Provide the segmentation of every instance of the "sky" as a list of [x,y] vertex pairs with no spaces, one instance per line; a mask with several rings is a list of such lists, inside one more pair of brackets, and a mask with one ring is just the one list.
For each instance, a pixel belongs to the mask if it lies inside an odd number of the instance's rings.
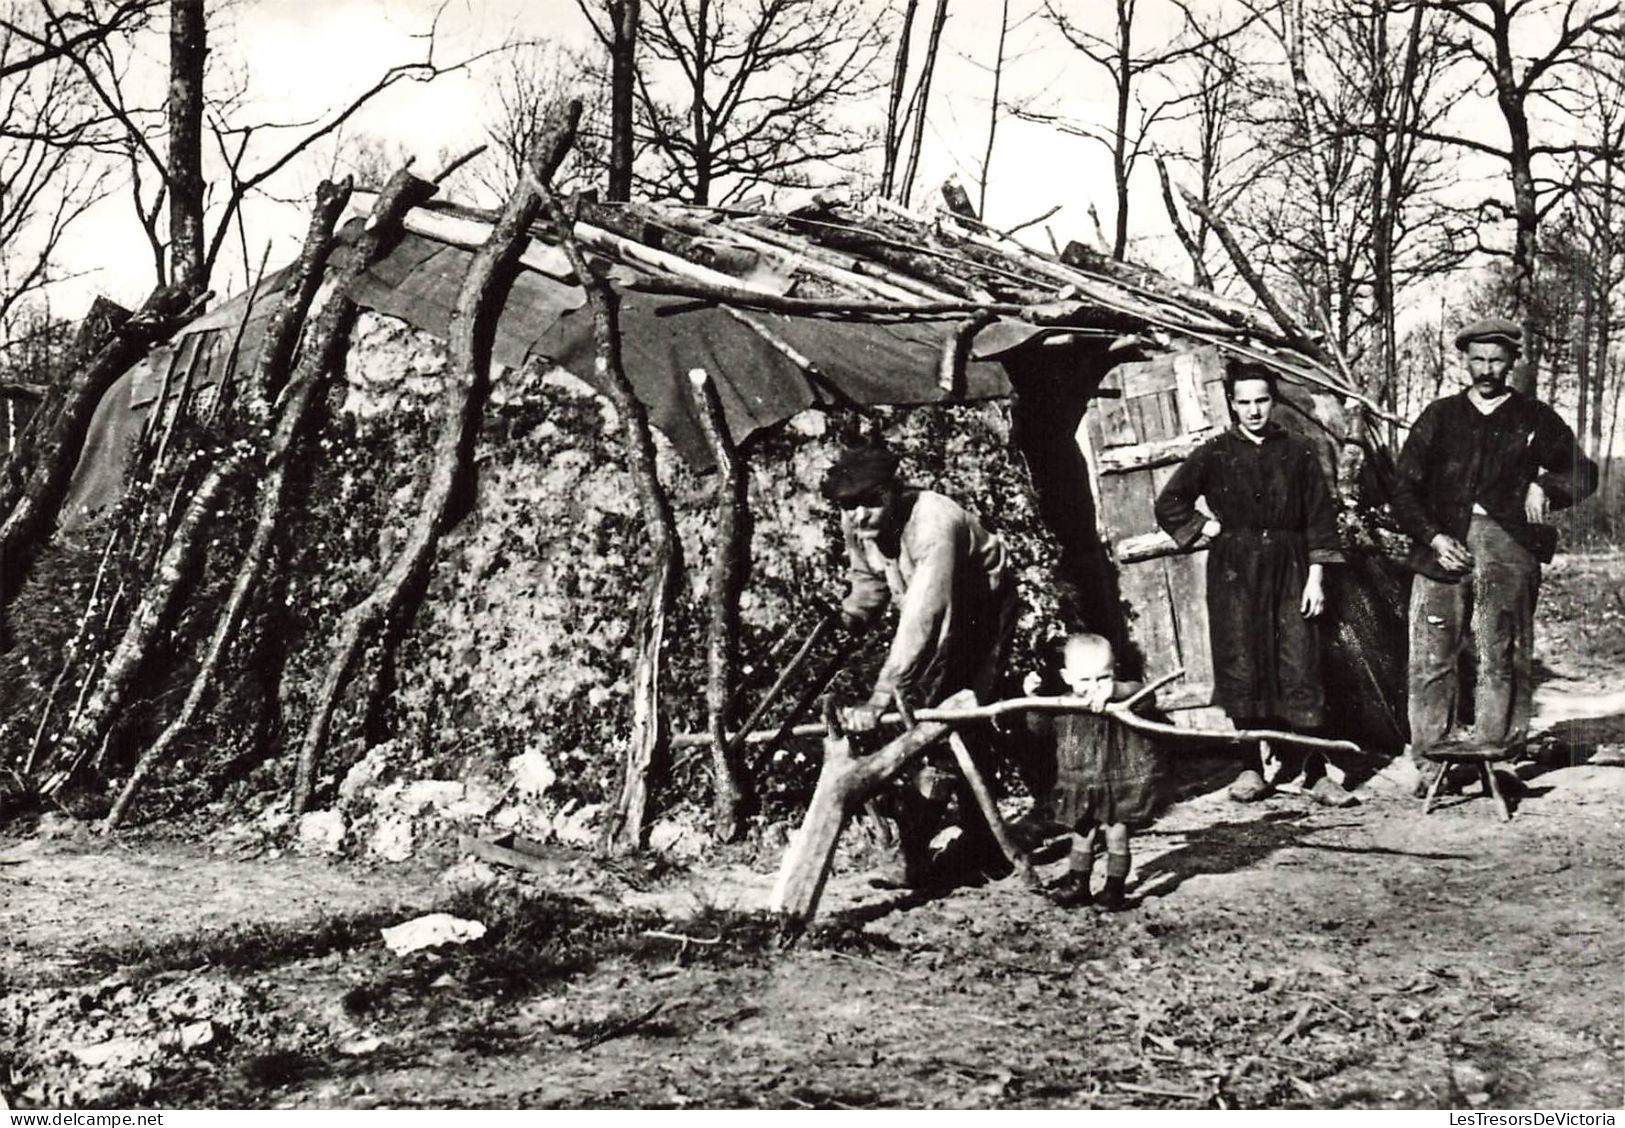
[[[247,75],[247,98],[238,120],[286,121],[318,119],[348,101],[390,66],[418,58],[438,5],[427,0],[236,0],[213,25],[212,83],[222,66]],[[1106,151],[1095,142],[1058,135],[1045,127],[1008,119],[1001,121],[986,216],[994,225],[1013,226],[1060,205],[1048,224],[1059,241],[1092,237],[1089,204],[1097,204],[1103,223],[1111,223],[1111,180]],[[985,141],[989,78],[979,64],[991,63],[1000,10],[992,0],[957,0],[949,11],[918,184],[932,187],[956,172],[969,188]],[[435,170],[442,152],[460,153],[480,142],[490,111],[488,84],[494,61],[426,83],[403,81],[379,97],[346,125],[345,138],[368,135],[415,154],[419,170]],[[76,229],[63,249],[63,271],[76,276],[54,294],[53,307],[64,316],[75,316],[100,292],[128,304],[142,298],[152,283],[151,254],[134,220],[127,190],[103,203]],[[451,0],[441,12],[436,59],[452,61],[511,40],[585,46],[591,36],[573,0]],[[300,202],[331,169],[332,146],[277,181],[277,194],[290,202],[256,199],[244,210],[251,271],[269,242],[272,266],[295,257],[307,214]],[[1063,51],[1029,53],[1014,64],[1006,83],[1015,88],[1061,90],[1094,104],[1109,96],[1094,73],[1083,73]],[[215,287],[224,294],[244,287],[243,257],[234,231]],[[137,77],[151,84],[162,82],[162,58],[137,60]],[[1045,243],[1041,227],[1028,236]]]
[[[422,58],[426,33],[438,18],[435,58],[444,63],[511,42],[581,48],[592,39],[574,0],[225,0],[211,20],[211,83],[216,89],[235,80],[245,85],[236,121],[320,120],[371,84],[387,67]],[[221,297],[242,289],[264,253],[273,267],[294,258],[306,224],[308,199],[321,178],[334,172],[333,155],[367,136],[416,155],[419,172],[433,173],[446,153],[462,153],[481,141],[492,110],[489,85],[500,58],[425,83],[402,81],[369,104],[339,135],[273,183],[278,199],[254,198],[244,210],[244,240],[234,232],[213,280]],[[1059,208],[1051,218],[1022,234],[1030,243],[1101,242],[1100,225],[1110,230],[1115,209],[1108,151],[1101,143],[1005,116],[1000,124],[985,219],[1006,228]],[[917,201],[929,211],[943,177],[957,174],[971,193],[986,137],[991,64],[998,37],[1001,0],[951,0],[928,123]],[[62,250],[62,269],[73,278],[53,293],[53,312],[73,318],[100,292],[127,305],[141,301],[153,282],[152,254],[134,221],[127,191],[119,191],[76,228]],[[1011,34],[1004,95],[1102,125],[1112,110],[1112,93],[1103,74],[1032,18]],[[1131,206],[1134,257],[1185,278],[1190,270],[1165,217],[1153,166],[1146,160],[1135,176]],[[147,41],[153,56],[132,63],[133,82],[147,86],[149,104],[161,104],[165,42],[160,33]],[[1168,0],[1140,0],[1137,34],[1150,44],[1166,37],[1174,7]],[[1497,170],[1464,165],[1463,192],[1485,194]],[[1057,0],[1096,20],[1110,13],[1109,0]],[[1032,11],[1037,0],[1011,0],[1015,15]],[[1227,0],[1202,0],[1204,15]]]

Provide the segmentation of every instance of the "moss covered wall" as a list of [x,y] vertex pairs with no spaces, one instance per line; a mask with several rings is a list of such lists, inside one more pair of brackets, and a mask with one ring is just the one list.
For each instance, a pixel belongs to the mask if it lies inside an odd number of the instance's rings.
[[[312,840],[399,855],[403,832],[419,838],[435,820],[580,839],[591,833],[625,747],[635,614],[644,576],[642,525],[614,414],[606,403],[568,374],[529,369],[497,375],[478,456],[478,490],[469,513],[444,540],[425,606],[400,652],[382,707],[367,717],[360,692],[350,692],[317,793],[342,819],[342,840],[328,814]],[[837,517],[817,494],[817,483],[846,436],[877,429],[904,453],[909,480],[951,494],[1008,539],[1028,610],[1018,630],[1023,655],[1055,618],[1048,580],[1056,553],[1035,517],[1024,469],[1011,454],[1009,420],[1002,404],[848,414],[805,413],[747,444],[752,514],[751,569],[742,604],[743,709],[750,705],[845,584]],[[283,690],[284,733],[297,730],[338,615],[376,580],[414,511],[445,358],[442,344],[390,319],[365,314],[357,328],[343,387],[333,393],[295,549],[295,579],[287,603],[292,656]],[[682,598],[669,633],[667,703],[675,731],[704,729],[705,587],[713,549],[712,480],[685,467],[661,441],[661,471],[677,511],[687,570]],[[782,814],[810,788],[812,763],[805,749],[754,751],[750,769],[762,782],[765,817]],[[697,825],[707,792],[703,755],[679,756],[659,806],[681,828]],[[835,685],[837,693],[864,694],[887,640],[882,630]],[[261,781],[285,778],[285,767],[273,762]],[[1032,659],[1019,655],[1011,669],[1030,669]]]

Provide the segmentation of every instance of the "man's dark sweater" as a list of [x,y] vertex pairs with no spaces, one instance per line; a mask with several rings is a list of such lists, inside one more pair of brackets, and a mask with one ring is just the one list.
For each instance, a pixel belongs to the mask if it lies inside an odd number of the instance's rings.
[[1475,408],[1466,391],[1434,401],[1419,415],[1401,451],[1392,503],[1393,514],[1407,533],[1424,546],[1440,533],[1465,541],[1474,503],[1541,561],[1549,561],[1555,548],[1555,529],[1526,521],[1523,501],[1530,482],[1539,482],[1552,509],[1566,508],[1590,495],[1597,486],[1597,467],[1578,452],[1573,431],[1548,405],[1514,391],[1488,415]]

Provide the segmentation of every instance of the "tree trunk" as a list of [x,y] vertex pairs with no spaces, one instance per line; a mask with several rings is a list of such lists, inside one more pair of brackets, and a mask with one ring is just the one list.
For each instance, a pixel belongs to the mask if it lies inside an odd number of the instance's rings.
[[[540,186],[522,177],[483,246],[473,256],[458,296],[448,330],[449,359],[442,420],[420,509],[399,555],[372,592],[344,615],[299,751],[291,810],[297,815],[306,811],[313,794],[317,761],[325,745],[334,711],[368,639],[381,634],[386,650],[404,634],[427,587],[439,541],[452,522],[457,502],[472,493],[473,454],[489,384],[490,348],[498,314],[505,303],[519,256],[529,240],[528,231],[540,208]],[[540,133],[531,153],[532,168],[541,185],[555,174],[574,140],[581,104],[572,100],[561,124],[554,122]]]
[[748,506],[748,472],[728,433],[722,404],[715,386],[703,368],[689,372],[702,423],[717,463],[716,543],[708,596],[709,610],[707,703],[712,762],[714,835],[722,842],[736,841],[742,833],[747,799],[728,733],[736,671],[740,624],[740,597],[748,574],[751,517]]
[[1535,294],[1538,247],[1539,209],[1532,167],[1530,130],[1525,101],[1515,69],[1510,12],[1502,2],[1489,4],[1493,24],[1494,64],[1492,68],[1498,103],[1508,132],[1508,162],[1513,198],[1515,231],[1512,260],[1513,317],[1524,325],[1524,352],[1510,378],[1513,386],[1524,394],[1534,394],[1541,358],[1544,326],[1540,324]]
[[1112,154],[1116,212],[1114,227],[1112,257],[1119,262],[1126,259],[1129,217],[1129,163],[1127,155],[1127,138],[1128,116],[1132,92],[1132,5],[1125,0],[1118,0],[1116,7],[1117,29],[1117,69],[1114,76],[1116,97]]
[[903,99],[906,83],[912,28],[919,0],[905,0],[902,22],[889,86],[886,124],[883,142],[883,158],[879,193],[882,198],[891,198],[903,136],[907,128],[906,114],[900,120],[899,113],[904,110]]
[[[40,432],[39,458],[0,529],[0,623],[4,618],[37,552],[52,534],[97,404],[119,376],[144,355],[152,344],[167,337],[189,313],[188,295],[174,288],[160,288],[118,329],[114,337],[84,365],[69,384],[60,408],[48,429]],[[7,634],[0,626],[0,645]]]
[[988,132],[978,185],[977,216],[986,217],[986,200],[1001,104],[1002,77],[1009,24],[1009,0],[1003,0],[1001,7],[1001,18],[992,77],[993,82],[990,100]]
[[[332,316],[319,317],[308,344],[307,359],[282,406],[266,451],[256,460],[262,468],[256,495],[256,525],[233,585],[180,710],[139,759],[103,824],[104,831],[114,829],[123,819],[145,779],[187,729],[211,697],[216,673],[244,620],[248,603],[264,572],[284,508],[289,463],[326,374],[332,371],[347,336],[353,304],[336,291],[328,303]],[[258,389],[286,383],[286,372],[316,289],[325,274],[333,227],[351,195],[351,181],[336,186],[326,181],[320,186],[305,243],[277,313],[273,316],[257,368],[250,403],[259,397]],[[380,197],[375,213],[385,219],[373,224],[364,238],[376,243],[379,231],[397,222],[410,195],[428,195],[422,182],[399,174]],[[340,286],[353,281],[370,258],[360,246]]]
[[169,64],[170,72],[167,103],[168,139],[166,182],[169,196],[170,284],[191,295],[202,291],[206,284],[204,217],[204,181],[202,169],[202,115],[207,44],[204,0],[170,0]]
[[611,132],[607,192],[607,200],[624,202],[631,200],[633,179],[634,129],[634,97],[636,82],[636,50],[641,0],[612,0],[607,9],[612,28],[611,57]]
[[895,197],[906,206],[909,201],[917,172],[921,153],[931,84],[947,12],[948,0],[937,0],[921,73],[913,102],[913,119],[909,153],[902,180]]
[[670,500],[660,480],[648,411],[638,398],[622,365],[617,293],[586,258],[574,234],[572,221],[552,191],[543,189],[543,199],[563,247],[583,287],[592,310],[596,346],[595,367],[606,384],[623,427],[650,547],[651,569],[639,614],[637,653],[633,674],[631,730],[614,810],[605,829],[605,842],[640,849],[646,839],[649,796],[666,757],[668,738],[660,703],[665,625],[675,601],[682,572],[682,549]]

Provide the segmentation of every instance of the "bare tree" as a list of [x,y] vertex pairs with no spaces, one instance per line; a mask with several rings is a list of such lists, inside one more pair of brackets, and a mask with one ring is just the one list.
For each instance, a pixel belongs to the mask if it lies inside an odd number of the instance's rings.
[[947,0],[936,0],[930,29],[916,85],[903,120],[896,125],[900,135],[906,128],[910,136],[908,153],[901,178],[893,187],[893,195],[907,205],[918,170],[923,143],[929,99],[948,9]]
[[1221,26],[1208,26],[1198,17],[1196,6],[1183,0],[1165,0],[1162,17],[1176,17],[1179,29],[1148,44],[1143,38],[1142,0],[1113,0],[1111,29],[1104,34],[1061,6],[1061,0],[1045,0],[1045,16],[1068,43],[1109,77],[1113,90],[1113,118],[1108,128],[1077,121],[1068,114],[1027,107],[1017,112],[1022,118],[1048,123],[1066,132],[1096,140],[1110,149],[1116,201],[1111,253],[1118,259],[1125,258],[1130,227],[1130,181],[1136,165],[1148,148],[1154,127],[1174,114],[1186,112],[1188,98],[1167,86],[1167,69],[1242,33],[1257,17],[1249,11]]
[[1179,212],[1168,164],[1186,168],[1196,187],[1189,189],[1207,212],[1228,212],[1233,200],[1250,186],[1259,166],[1245,149],[1239,153],[1235,141],[1239,126],[1240,102],[1244,99],[1235,42],[1206,45],[1191,58],[1186,93],[1190,107],[1188,122],[1192,128],[1188,147],[1171,147],[1156,159],[1164,204],[1173,229],[1192,262],[1193,282],[1208,289],[1219,289],[1225,259],[1211,265],[1208,260],[1211,226],[1199,209],[1188,222]]
[[[1464,129],[1431,129],[1423,135],[1505,163],[1512,202],[1496,196],[1480,203],[1476,215],[1511,221],[1514,230],[1511,251],[1513,313],[1525,319],[1528,342],[1524,368],[1529,382],[1540,365],[1543,329],[1533,316],[1533,299],[1541,223],[1563,197],[1564,179],[1551,171],[1552,160],[1597,149],[1589,140],[1563,140],[1551,119],[1573,121],[1576,109],[1568,92],[1577,88],[1576,75],[1593,65],[1593,53],[1603,34],[1619,17],[1619,5],[1595,0],[1426,0],[1427,5],[1447,17],[1451,49],[1474,69],[1500,112],[1506,140],[1492,140]],[[1500,250],[1480,244],[1480,250]]]
[[752,187],[802,185],[819,173],[867,150],[871,139],[848,120],[847,108],[879,88],[875,66],[886,41],[888,23],[863,5],[837,0],[643,0],[636,76],[639,117],[636,134],[642,165],[638,177],[649,192],[702,204],[723,204],[736,200]]
[[[31,305],[38,294],[57,279],[55,264],[57,248],[71,224],[112,189],[109,168],[92,144],[103,116],[76,80],[76,71],[62,53],[45,46],[47,19],[33,4],[13,3],[0,21],[0,340],[14,337],[13,312]],[[89,42],[92,36],[114,34],[105,23],[74,24],[65,34],[77,42]],[[131,3],[110,14],[119,28],[138,11]]]
[[609,60],[608,127],[599,134],[594,124],[597,115],[591,99],[584,99],[584,131],[581,138],[590,146],[596,133],[607,156],[607,199],[624,202],[631,198],[637,149],[635,139],[638,79],[637,54],[642,7],[641,0],[577,0],[578,7],[587,20]]
[[1625,311],[1625,237],[1620,230],[1625,221],[1625,33],[1611,38],[1585,81],[1588,133],[1601,144],[1598,151],[1577,156],[1571,194],[1575,225],[1586,251],[1583,274],[1585,319],[1581,357],[1577,431],[1594,459],[1605,463],[1608,451],[1604,444],[1606,389],[1611,373],[1617,381],[1615,328]]
[[[515,52],[498,71],[491,86],[487,152],[469,168],[468,179],[494,204],[506,199],[525,172],[527,154],[545,126],[552,108],[564,97],[578,97],[583,103],[583,128],[555,179],[559,191],[567,193],[605,182],[610,152],[616,143],[608,124],[612,116],[610,90],[601,80],[593,60],[549,45]],[[626,199],[611,188],[606,193],[610,199]]]
[[421,45],[419,56],[360,78],[350,100],[311,121],[252,120],[241,105],[246,76],[224,64],[205,67],[214,54],[209,37],[211,17],[201,0],[165,0],[169,64],[162,107],[151,104],[152,91],[141,88],[130,60],[153,53],[150,22],[126,20],[115,33],[86,39],[66,17],[51,19],[29,39],[35,50],[57,55],[73,64],[83,88],[99,107],[105,122],[96,142],[102,151],[125,157],[136,214],[153,253],[156,281],[199,293],[205,287],[237,222],[245,199],[267,190],[317,144],[338,134],[357,113],[387,90],[404,81],[424,82],[465,69],[477,60],[513,48],[509,43],[446,60],[438,50],[439,10],[417,38]]

